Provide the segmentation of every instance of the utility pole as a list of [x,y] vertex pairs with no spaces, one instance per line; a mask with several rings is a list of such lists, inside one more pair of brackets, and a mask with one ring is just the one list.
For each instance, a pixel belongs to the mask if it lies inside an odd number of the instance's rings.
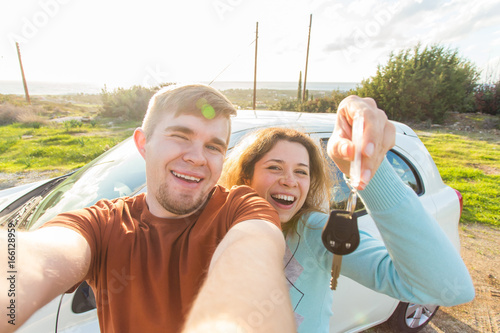
[[253,109],[256,110],[256,89],[257,65],[257,56],[258,38],[258,22],[256,22],[256,29],[255,48],[255,56],[254,75],[253,96]]
[[30,97],[29,96],[28,89],[24,73],[21,57],[19,44],[20,43],[16,42],[16,46],[19,60],[20,66],[23,82],[25,94],[27,102],[31,105]]
[[304,81],[302,97],[302,101],[304,102],[306,97],[306,86],[307,76],[308,60],[309,52],[310,40],[312,21],[312,14],[310,14],[310,21],[309,30],[307,47],[306,62],[304,77]]

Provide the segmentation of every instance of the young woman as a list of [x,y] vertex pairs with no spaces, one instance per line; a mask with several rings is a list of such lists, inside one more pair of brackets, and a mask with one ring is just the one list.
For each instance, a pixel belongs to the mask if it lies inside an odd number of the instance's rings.
[[[287,245],[287,252],[284,259],[285,269],[297,327],[299,332],[328,332],[334,294],[330,289],[330,273],[333,255],[324,248],[321,239],[321,231],[328,218],[327,212],[329,187],[327,166],[319,148],[310,137],[296,130],[283,128],[268,128],[257,131],[242,141],[227,158],[220,183],[229,188],[235,185],[246,185],[252,187],[278,211]],[[356,251],[343,257],[341,273],[369,288],[407,302],[449,306],[469,301],[474,297],[474,289],[468,272],[461,258],[434,219],[426,212],[414,192],[401,181],[385,158],[367,185],[358,192],[367,210],[376,223],[385,242],[377,240],[366,232],[360,231],[361,243]]]

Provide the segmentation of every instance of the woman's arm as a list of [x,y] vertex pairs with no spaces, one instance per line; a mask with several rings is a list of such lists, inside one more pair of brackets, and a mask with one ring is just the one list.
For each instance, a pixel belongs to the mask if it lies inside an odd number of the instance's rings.
[[470,301],[474,298],[474,287],[466,266],[453,245],[436,221],[424,208],[414,191],[404,184],[397,175],[386,159],[364,191],[359,192],[369,213],[374,220],[382,236],[383,242],[364,234],[359,248],[353,253],[344,257],[341,273],[370,288],[401,300],[424,304],[432,304],[450,306]]

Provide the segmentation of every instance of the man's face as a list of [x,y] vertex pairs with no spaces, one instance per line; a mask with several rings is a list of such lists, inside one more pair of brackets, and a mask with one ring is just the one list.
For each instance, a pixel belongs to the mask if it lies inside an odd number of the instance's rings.
[[168,113],[156,126],[151,138],[146,141],[142,130],[138,129],[134,135],[139,152],[145,159],[148,190],[147,201],[150,210],[155,216],[175,218],[189,215],[197,210],[204,204],[210,192],[219,179],[227,147],[227,141],[230,120],[220,116],[210,120],[189,114],[177,116]]

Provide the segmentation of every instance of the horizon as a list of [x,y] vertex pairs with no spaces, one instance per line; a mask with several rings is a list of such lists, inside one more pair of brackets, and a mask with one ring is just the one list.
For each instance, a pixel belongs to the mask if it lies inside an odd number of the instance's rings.
[[[128,89],[133,86],[125,87],[120,86],[114,87],[103,85],[81,82],[60,82],[38,81],[27,82],[29,95],[47,95],[76,94],[80,93],[87,94],[98,94],[105,88],[110,91],[118,89]],[[307,89],[311,91],[324,91],[345,90],[353,89],[361,83],[355,82],[307,82]],[[257,83],[257,90],[269,89],[272,90],[297,90],[298,86],[298,82],[288,81],[261,81]],[[0,80],[0,94],[7,95],[11,94],[16,95],[25,95],[24,88],[22,80]],[[211,85],[217,89],[222,91],[232,89],[253,90],[253,81],[214,81]],[[207,84],[209,82],[197,82]]]

